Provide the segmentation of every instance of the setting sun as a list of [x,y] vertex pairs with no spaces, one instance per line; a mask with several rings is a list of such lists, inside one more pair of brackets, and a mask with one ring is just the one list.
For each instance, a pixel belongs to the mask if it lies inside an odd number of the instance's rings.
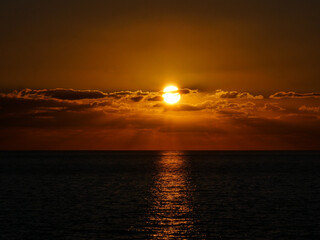
[[179,92],[178,93],[178,88],[175,86],[170,86],[166,87],[163,91],[164,93],[162,96],[165,102],[169,104],[173,104],[177,103],[180,99],[181,98]]

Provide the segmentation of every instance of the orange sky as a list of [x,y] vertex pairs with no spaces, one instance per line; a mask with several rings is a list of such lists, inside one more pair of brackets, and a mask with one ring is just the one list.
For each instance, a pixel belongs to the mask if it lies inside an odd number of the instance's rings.
[[104,91],[125,90],[159,90],[169,81],[174,80],[179,86],[207,90],[217,89],[247,91],[269,94],[278,91],[299,91],[308,92],[320,90],[318,65],[320,53],[319,43],[320,35],[319,27],[320,21],[319,9],[320,5],[318,0],[299,1],[295,0],[276,0],[264,1],[246,0],[242,1],[202,0],[156,0],[150,1],[132,0],[91,0],[49,1],[31,0],[29,1],[1,1],[0,6],[0,27],[1,31],[0,48],[1,55],[0,64],[0,88],[6,90],[26,88],[39,89],[48,88],[99,89]]
[[[103,150],[174,149],[243,150],[272,149],[319,149],[320,85],[319,63],[320,59],[319,1],[278,0],[262,1],[246,0],[242,1],[194,0],[134,0],[82,0],[56,1],[0,1],[0,135],[0,149],[96,149]],[[172,106],[166,105],[161,98],[161,90],[171,82],[184,90],[179,103]]]

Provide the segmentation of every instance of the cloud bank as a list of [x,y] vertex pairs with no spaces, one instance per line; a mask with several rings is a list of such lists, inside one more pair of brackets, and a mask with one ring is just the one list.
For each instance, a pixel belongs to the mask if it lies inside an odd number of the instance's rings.
[[298,93],[290,91],[291,92],[278,92],[274,94],[271,95],[270,98],[278,99],[289,98],[320,98],[320,93],[313,92],[311,93]]
[[160,92],[140,91],[131,91],[105,92],[97,90],[86,90],[64,89],[59,88],[34,90],[26,89],[9,93],[0,93],[0,113],[1,149],[97,149],[101,150],[116,149],[201,149],[224,150],[233,149],[237,150],[280,149],[319,149],[318,142],[320,135],[320,100],[317,93],[307,93],[277,92],[268,98],[246,92],[216,90],[212,92],[201,92],[191,89],[181,89],[182,98],[178,104],[170,105],[164,103]]

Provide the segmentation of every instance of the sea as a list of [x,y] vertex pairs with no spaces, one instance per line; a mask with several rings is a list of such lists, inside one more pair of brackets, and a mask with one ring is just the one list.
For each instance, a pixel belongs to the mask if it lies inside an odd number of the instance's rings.
[[230,239],[289,239],[320,239],[320,152],[314,151],[15,151],[1,151],[0,156],[0,240],[55,240],[59,239],[74,240],[151,239],[215,239],[219,240]]

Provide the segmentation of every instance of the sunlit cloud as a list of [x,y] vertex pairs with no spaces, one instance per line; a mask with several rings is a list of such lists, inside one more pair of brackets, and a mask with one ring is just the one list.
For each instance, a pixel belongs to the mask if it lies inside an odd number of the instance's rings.
[[[62,141],[55,140],[55,144],[49,145],[51,137],[45,140],[49,142],[47,148],[62,149],[64,140],[72,144],[70,138],[75,134],[79,134],[78,138],[79,148],[102,149],[205,149],[244,149],[248,146],[253,149],[294,148],[300,147],[316,148],[317,137],[320,136],[319,105],[318,98],[306,97],[297,98],[293,101],[285,97],[281,101],[274,98],[264,98],[258,95],[233,91],[223,91],[203,92],[186,88],[180,102],[172,105],[166,104],[161,97],[161,92],[135,91],[104,92],[96,90],[52,89],[35,90],[25,89],[23,90],[0,94],[0,128],[7,141],[1,142],[4,149],[14,142],[14,136],[24,133],[25,144],[21,144],[22,148],[43,141],[44,136],[54,136]],[[92,137],[96,136],[96,141],[89,142],[83,140],[90,135]],[[292,141],[299,138],[305,141]],[[249,141],[249,145],[244,145],[245,141]]]
[[290,91],[292,92],[278,92],[274,94],[270,95],[270,98],[278,99],[287,98],[320,98],[320,93],[314,93],[316,92],[308,93],[298,93],[294,92]]
[[311,112],[320,113],[320,106],[314,107],[308,107],[304,105],[298,108],[300,109],[298,110],[306,112]]

